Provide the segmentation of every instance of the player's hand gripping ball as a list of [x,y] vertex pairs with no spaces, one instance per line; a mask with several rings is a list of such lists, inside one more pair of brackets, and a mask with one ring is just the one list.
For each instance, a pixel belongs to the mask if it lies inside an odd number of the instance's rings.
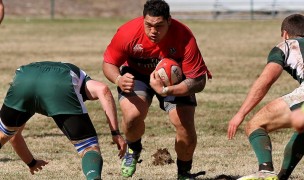
[[164,58],[158,63],[155,69],[155,70],[159,75],[163,82],[165,86],[171,86],[178,83],[182,81],[182,72],[181,68],[178,63],[174,60],[169,58]]

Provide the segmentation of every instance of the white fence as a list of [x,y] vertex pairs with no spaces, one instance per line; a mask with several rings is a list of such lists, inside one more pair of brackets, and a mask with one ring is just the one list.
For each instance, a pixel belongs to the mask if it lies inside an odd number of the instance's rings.
[[252,19],[256,13],[262,13],[265,15],[272,15],[274,18],[277,14],[282,13],[296,12],[303,13],[304,11],[304,0],[166,0],[170,6],[171,12],[180,14],[185,13],[195,13],[210,12],[213,14],[213,18],[217,18],[218,16],[227,14],[236,13],[247,13]]

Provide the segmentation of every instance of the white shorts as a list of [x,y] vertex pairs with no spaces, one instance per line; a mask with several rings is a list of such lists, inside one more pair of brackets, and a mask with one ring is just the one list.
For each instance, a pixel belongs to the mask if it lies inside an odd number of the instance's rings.
[[288,104],[291,110],[293,110],[300,107],[301,105],[304,101],[304,81],[300,86],[290,93],[283,96],[282,97],[284,101]]

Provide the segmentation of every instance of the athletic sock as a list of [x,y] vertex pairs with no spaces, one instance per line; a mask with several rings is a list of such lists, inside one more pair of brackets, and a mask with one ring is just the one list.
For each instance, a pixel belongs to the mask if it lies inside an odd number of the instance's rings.
[[186,174],[191,170],[192,166],[192,159],[188,161],[184,161],[177,159],[177,164],[178,174],[182,174],[180,175]]
[[94,180],[101,179],[101,174],[103,162],[101,155],[98,152],[94,151],[90,151],[86,152],[82,159],[82,166],[83,172],[86,177],[87,180]]
[[295,132],[286,146],[284,152],[284,157],[281,169],[278,176],[280,180],[287,180],[298,163],[302,158],[304,153],[303,143],[304,141],[304,134],[300,134],[296,132]]
[[250,134],[249,139],[251,145],[257,157],[259,164],[259,171],[262,170],[274,171],[272,160],[272,147],[270,138],[267,133],[264,129],[257,129]]
[[129,148],[135,153],[133,154],[139,154],[140,153],[142,149],[141,138],[140,139],[134,142],[131,142],[127,141],[128,147]]

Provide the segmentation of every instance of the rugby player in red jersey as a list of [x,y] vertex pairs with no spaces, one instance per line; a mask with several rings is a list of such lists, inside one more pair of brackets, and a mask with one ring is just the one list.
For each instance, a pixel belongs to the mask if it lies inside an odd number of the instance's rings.
[[3,2],[4,1],[0,0],[0,25],[4,17],[4,7]]
[[[122,175],[125,177],[131,177],[135,172],[142,148],[141,138],[145,131],[145,120],[154,95],[158,98],[161,109],[167,112],[171,122],[176,129],[175,148],[177,155],[177,159],[178,179],[194,179],[190,172],[192,165],[193,156],[197,142],[197,137],[194,122],[194,118],[196,103],[195,93],[201,92],[205,88],[206,76],[211,79],[211,75],[206,66],[199,49],[195,38],[189,28],[178,21],[171,18],[169,5],[163,0],[149,0],[144,4],[143,16],[134,19],[121,26],[116,33],[107,48],[104,54],[103,71],[107,78],[118,86],[119,102],[122,112],[122,128],[127,140],[128,149],[122,162]],[[162,58],[171,58],[175,60],[180,64],[184,76],[184,80],[178,84],[165,87],[159,77],[154,71],[157,64]]]

